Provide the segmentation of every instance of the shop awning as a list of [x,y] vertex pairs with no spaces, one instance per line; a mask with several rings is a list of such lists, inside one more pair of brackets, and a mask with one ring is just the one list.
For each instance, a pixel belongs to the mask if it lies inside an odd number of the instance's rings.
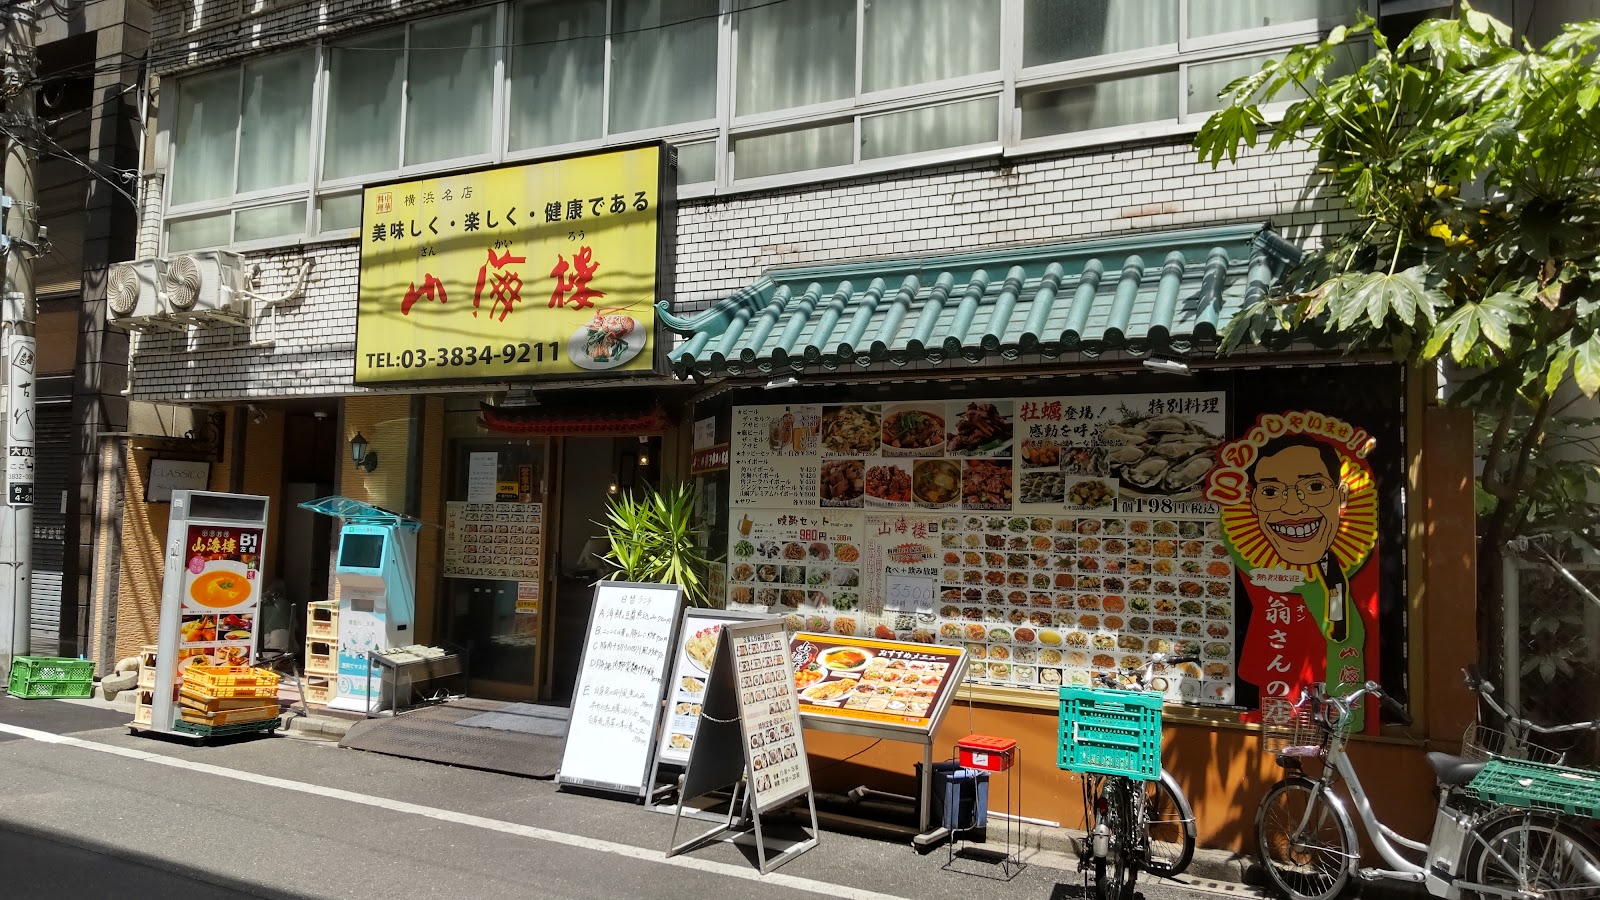
[[346,496],[335,495],[302,502],[299,506],[310,511],[356,523],[390,525],[407,528],[414,531],[419,530],[423,524],[420,520]]
[[480,407],[483,426],[493,432],[526,435],[615,437],[661,435],[672,425],[672,418],[659,402],[652,400],[597,399],[604,396],[597,393],[594,399],[580,401],[544,402],[537,406],[501,407],[485,404]]
[[1228,226],[1050,246],[1034,246],[931,258],[866,261],[854,264],[771,270],[755,283],[689,319],[673,315],[666,304],[657,304],[662,323],[685,338],[669,355],[675,375],[769,375],[888,363],[978,361],[993,355],[1012,360],[1029,353],[1051,358],[1073,353],[1091,357],[1106,351],[1183,353],[1212,342],[1238,311],[1259,299],[1301,253],[1266,226]]

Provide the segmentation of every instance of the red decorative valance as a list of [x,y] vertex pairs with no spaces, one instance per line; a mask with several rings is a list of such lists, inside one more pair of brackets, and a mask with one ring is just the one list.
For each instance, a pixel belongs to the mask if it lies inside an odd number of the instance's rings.
[[486,405],[481,406],[481,423],[490,431],[509,434],[554,436],[573,435],[607,437],[647,436],[663,434],[674,422],[672,415],[657,403],[652,403],[615,406],[610,404],[592,403],[582,406],[564,404],[526,407],[502,408]]

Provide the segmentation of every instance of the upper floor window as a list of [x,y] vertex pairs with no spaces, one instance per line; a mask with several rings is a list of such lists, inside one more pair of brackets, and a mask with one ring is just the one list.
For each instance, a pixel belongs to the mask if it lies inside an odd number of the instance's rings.
[[342,233],[359,226],[359,186],[383,179],[663,137],[676,144],[684,193],[756,187],[988,154],[1125,138],[1195,127],[1213,108],[1219,88],[1350,14],[1352,0],[511,0],[433,15],[178,79],[177,100],[162,126],[174,145],[168,188],[168,249],[278,241],[293,236]]

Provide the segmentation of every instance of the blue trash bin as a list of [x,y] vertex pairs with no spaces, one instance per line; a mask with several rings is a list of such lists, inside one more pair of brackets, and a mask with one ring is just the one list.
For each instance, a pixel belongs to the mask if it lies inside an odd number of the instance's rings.
[[989,772],[967,769],[956,762],[934,763],[932,788],[933,818],[946,828],[953,830],[986,828],[989,782]]

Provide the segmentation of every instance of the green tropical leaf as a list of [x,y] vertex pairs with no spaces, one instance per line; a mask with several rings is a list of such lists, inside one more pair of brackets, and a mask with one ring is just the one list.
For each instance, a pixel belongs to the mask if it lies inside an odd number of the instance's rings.
[[1577,348],[1574,363],[1574,377],[1577,385],[1584,394],[1593,397],[1600,389],[1600,332],[1592,335]]

